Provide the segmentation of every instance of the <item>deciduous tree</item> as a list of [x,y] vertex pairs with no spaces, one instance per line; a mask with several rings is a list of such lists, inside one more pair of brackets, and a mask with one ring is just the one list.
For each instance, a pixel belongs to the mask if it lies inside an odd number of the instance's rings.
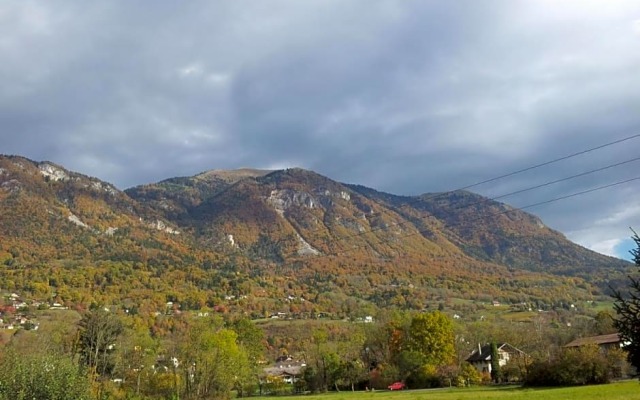
[[[629,289],[625,292],[615,291],[613,296],[615,299],[614,308],[617,314],[614,324],[623,340],[630,343],[625,347],[629,354],[628,359],[633,366],[640,370],[640,277],[629,276]],[[636,248],[631,251],[635,264],[640,268],[640,237],[634,232],[633,240],[636,242]]]
[[246,352],[237,344],[237,335],[234,331],[222,327],[218,321],[197,320],[190,325],[182,340],[179,363],[184,377],[186,398],[228,398],[233,387],[243,383],[250,378],[248,358]]
[[39,351],[27,354],[19,353],[11,349],[3,353],[0,359],[0,400],[41,399],[76,400],[87,400],[91,398],[89,379],[74,363],[69,357],[43,353]]
[[410,327],[407,349],[420,354],[422,358],[422,363],[437,366],[449,364],[455,359],[454,337],[454,333],[452,321],[444,313],[437,311],[417,315],[412,319]]
[[116,315],[101,308],[97,308],[84,314],[79,323],[79,351],[81,364],[88,368],[92,373],[98,376],[107,376],[111,374],[115,365],[114,360],[114,351],[116,342],[118,337],[123,331],[123,324]]

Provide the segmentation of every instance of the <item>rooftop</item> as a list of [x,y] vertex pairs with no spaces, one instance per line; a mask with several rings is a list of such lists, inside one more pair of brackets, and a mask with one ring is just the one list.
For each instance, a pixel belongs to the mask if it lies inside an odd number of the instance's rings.
[[577,347],[586,345],[591,344],[596,344],[600,345],[607,344],[618,343],[622,341],[618,333],[611,333],[613,334],[600,335],[596,336],[586,337],[576,339],[564,346],[565,347]]

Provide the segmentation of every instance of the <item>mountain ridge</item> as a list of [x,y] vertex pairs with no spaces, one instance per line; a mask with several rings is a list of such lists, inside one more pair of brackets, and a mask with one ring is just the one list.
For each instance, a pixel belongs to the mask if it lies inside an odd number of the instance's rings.
[[[623,275],[629,263],[599,254],[568,241],[563,235],[548,228],[535,216],[469,192],[399,196],[358,185],[341,183],[311,171],[298,168],[272,171],[248,169],[232,171],[210,170],[191,177],[172,178],[120,191],[111,184],[67,170],[53,163],[32,161],[25,158],[0,156],[0,261],[0,286],[28,286],[25,272],[15,267],[28,266],[45,284],[47,271],[65,275],[85,262],[89,269],[113,283],[113,264],[131,272],[116,279],[120,288],[97,283],[82,269],[77,284],[67,283],[76,297],[109,297],[119,290],[131,296],[128,285],[161,292],[148,295],[160,302],[162,291],[173,292],[177,298],[199,297],[188,304],[218,304],[231,295],[254,295],[243,304],[253,310],[267,304],[276,307],[287,292],[314,298],[313,305],[335,306],[347,300],[382,306],[418,307],[441,296],[478,298],[489,295],[506,298],[538,298],[550,303],[550,295],[588,297],[603,290],[611,280]],[[99,288],[88,295],[81,285]],[[487,222],[478,223],[482,215],[494,215]],[[296,304],[296,309],[310,309],[310,304]],[[327,301],[325,292],[335,293]],[[384,284],[389,278],[396,286]],[[265,289],[269,296],[259,296]]]

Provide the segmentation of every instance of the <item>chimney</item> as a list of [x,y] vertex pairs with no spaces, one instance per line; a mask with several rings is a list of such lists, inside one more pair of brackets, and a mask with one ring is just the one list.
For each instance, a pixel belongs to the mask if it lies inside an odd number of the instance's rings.
[[478,343],[478,354],[481,355],[481,345],[482,344]]

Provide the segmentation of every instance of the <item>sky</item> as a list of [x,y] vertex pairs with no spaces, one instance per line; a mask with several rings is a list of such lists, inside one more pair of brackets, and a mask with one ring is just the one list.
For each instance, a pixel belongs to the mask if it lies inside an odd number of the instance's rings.
[[[0,153],[56,162],[69,169],[100,178],[123,189],[176,176],[189,176],[211,169],[303,167],[346,183],[356,183],[393,193],[409,195],[453,190],[640,133],[640,1],[472,0],[467,1],[345,0],[111,1],[107,2],[2,0],[0,12]],[[634,181],[527,210],[577,243],[603,253],[628,258],[632,226],[640,231],[640,181]],[[623,165],[501,199],[516,208],[639,177],[640,136],[605,148],[472,188],[477,193],[493,197],[619,163]]]

